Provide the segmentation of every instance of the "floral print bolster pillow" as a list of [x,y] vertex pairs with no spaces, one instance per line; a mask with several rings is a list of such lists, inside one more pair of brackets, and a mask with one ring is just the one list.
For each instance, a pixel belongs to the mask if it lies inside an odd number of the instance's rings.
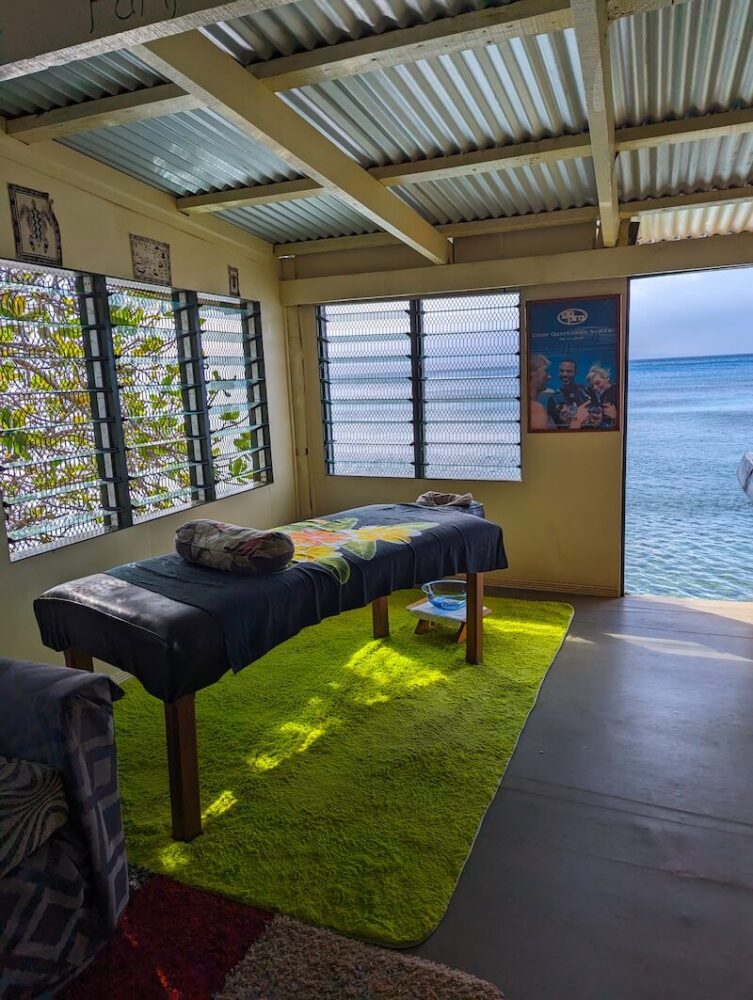
[[281,570],[287,566],[294,554],[294,544],[290,537],[282,531],[262,531],[206,519],[195,519],[180,526],[176,533],[175,542],[176,551],[186,561],[209,568],[247,575],[263,575]]

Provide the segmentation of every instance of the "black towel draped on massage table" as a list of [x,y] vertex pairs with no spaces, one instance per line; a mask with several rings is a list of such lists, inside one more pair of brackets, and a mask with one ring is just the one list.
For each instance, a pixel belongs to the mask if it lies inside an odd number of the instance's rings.
[[[211,685],[230,668],[237,672],[304,628],[330,616],[365,605],[396,590],[457,573],[482,573],[507,567],[500,526],[458,508],[428,508],[415,504],[387,504],[356,508],[316,520],[327,522],[349,520],[356,529],[384,529],[385,538],[362,557],[341,547],[336,556],[347,561],[348,579],[344,581],[324,562],[297,562],[282,572],[262,577],[246,577],[190,564],[173,554],[128,564],[55,587],[34,602],[43,643],[58,651],[75,647],[135,675],[149,692],[167,703]],[[405,525],[422,527],[404,541],[388,540]]]

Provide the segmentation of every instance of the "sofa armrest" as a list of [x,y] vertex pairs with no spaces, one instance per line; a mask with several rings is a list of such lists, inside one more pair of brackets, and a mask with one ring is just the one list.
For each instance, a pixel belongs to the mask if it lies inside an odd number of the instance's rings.
[[127,872],[120,803],[111,701],[123,696],[121,689],[105,676],[66,668],[0,658],[0,753],[5,757],[35,761],[52,766],[61,773],[70,809],[70,821],[87,847],[101,920],[113,929],[128,897]]
[[68,802],[60,773],[47,765],[18,759],[9,760],[0,755],[0,880],[47,841],[54,832],[65,824],[69,815]]

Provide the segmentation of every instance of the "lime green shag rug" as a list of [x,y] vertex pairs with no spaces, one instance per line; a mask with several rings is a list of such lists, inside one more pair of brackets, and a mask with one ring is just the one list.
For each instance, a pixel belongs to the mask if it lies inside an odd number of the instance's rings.
[[126,696],[115,707],[121,789],[129,862],[194,885],[384,945],[402,947],[420,942],[432,932],[445,912],[483,816],[493,796],[544,677],[563,640],[574,612],[566,604],[485,598],[494,613],[485,620],[484,664],[469,666],[448,625],[419,637],[412,633],[417,620],[404,611],[416,594],[404,591],[391,597],[391,638],[372,640],[370,608],[351,612],[308,629],[251,666],[196,694],[204,834],[189,844],[171,841],[163,707],[132,679],[125,684]]

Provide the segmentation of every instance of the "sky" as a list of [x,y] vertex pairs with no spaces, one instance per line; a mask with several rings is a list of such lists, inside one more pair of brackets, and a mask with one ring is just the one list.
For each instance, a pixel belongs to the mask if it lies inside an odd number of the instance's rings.
[[747,267],[636,279],[632,281],[630,292],[630,330],[629,351],[631,359],[753,353],[753,267]]

